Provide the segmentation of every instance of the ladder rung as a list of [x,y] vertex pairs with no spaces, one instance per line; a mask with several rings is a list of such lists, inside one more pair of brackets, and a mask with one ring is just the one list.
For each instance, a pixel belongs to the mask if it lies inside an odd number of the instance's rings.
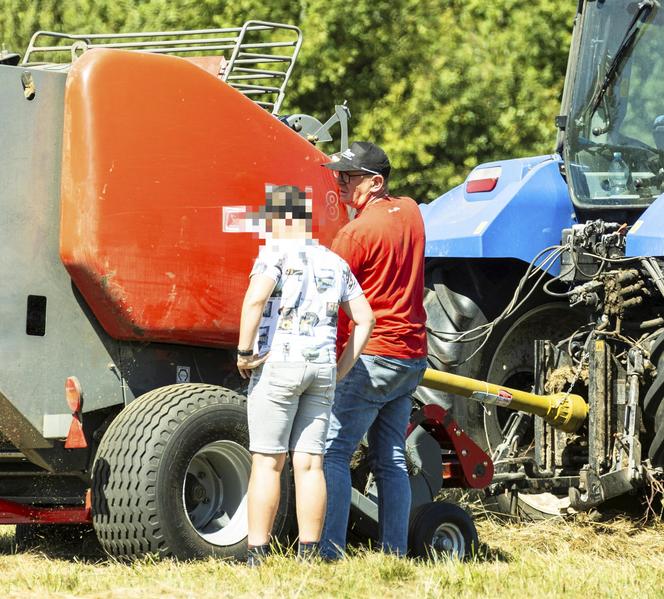
[[292,56],[288,56],[272,54],[251,53],[239,51],[237,58],[243,57],[252,58],[260,58],[268,60],[273,60],[286,61],[290,62],[292,60]]
[[240,86],[242,81],[249,81],[247,82],[256,81],[256,85],[260,85],[259,81],[264,80],[275,79],[267,76],[245,75],[232,75],[227,78],[227,82],[237,81]]
[[[263,63],[280,64],[287,63],[291,61],[273,60],[269,61],[265,59],[239,59],[234,62],[234,65],[241,64],[245,65],[246,64],[259,64]],[[234,66],[233,71],[236,67]]]
[[286,72],[274,70],[255,69],[244,67],[239,67],[232,70],[235,72],[248,73],[258,75],[275,76],[284,77]]
[[215,49],[220,43],[225,48],[234,48],[238,38],[201,38],[199,39],[169,40],[143,41],[123,42],[113,42],[97,44],[89,44],[89,47],[124,48],[135,47],[148,47],[163,46],[166,44],[173,46],[182,46],[200,44],[201,49],[210,45],[216,44]]
[[[274,79],[274,77],[269,77],[266,75],[261,76],[255,75],[232,75],[225,81],[260,81],[263,79]],[[237,85],[241,85],[240,83]]]
[[[233,87],[248,89],[267,89],[272,91],[275,90],[281,90],[281,87],[275,87],[272,85],[266,85],[257,82],[257,77],[246,78],[248,77],[229,77],[226,81],[232,81],[241,80],[236,83],[232,83]],[[242,83],[241,81],[256,81],[255,83]]]
[[272,86],[259,83],[247,83],[239,82],[237,83],[233,83],[232,86],[238,89],[258,89],[268,91],[280,91],[281,87]]
[[262,89],[242,88],[235,86],[231,86],[233,87],[245,95],[252,95],[269,94],[278,93],[282,90],[278,89],[270,90]]
[[249,48],[274,48],[281,47],[279,48],[290,47],[294,47],[297,43],[294,41],[288,41],[284,42],[242,42],[240,45],[240,49]]

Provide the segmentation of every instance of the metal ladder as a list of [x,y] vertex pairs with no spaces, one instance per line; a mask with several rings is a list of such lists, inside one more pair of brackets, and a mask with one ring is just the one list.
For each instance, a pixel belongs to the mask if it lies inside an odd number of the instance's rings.
[[[221,79],[274,114],[278,113],[284,98],[284,92],[302,43],[302,35],[300,29],[294,26],[255,21],[247,21],[242,28],[232,55],[223,72]],[[272,41],[264,39],[265,32],[273,33],[279,29],[282,38]],[[262,34],[264,38],[257,37]]]
[[[220,61],[220,69],[217,75],[224,81],[273,114],[278,114],[285,95],[285,89],[290,77],[302,43],[302,34],[299,28],[291,25],[259,21],[246,21],[242,27],[156,32],[135,32],[111,34],[69,34],[39,30],[31,38],[21,64],[25,66],[49,66],[54,64],[73,63],[86,51],[97,48],[106,48],[186,56],[204,56],[230,54],[230,59]],[[33,59],[41,54],[48,60],[39,63]]]

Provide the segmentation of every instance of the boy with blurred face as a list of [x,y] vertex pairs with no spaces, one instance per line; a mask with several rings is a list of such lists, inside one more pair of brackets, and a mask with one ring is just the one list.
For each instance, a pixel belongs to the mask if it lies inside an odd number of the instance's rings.
[[[405,458],[405,434],[411,412],[411,395],[421,380],[426,366],[427,347],[423,301],[424,279],[424,225],[417,204],[410,198],[390,196],[388,183],[391,167],[387,156],[381,148],[369,142],[356,142],[325,166],[337,173],[341,201],[356,211],[356,217],[338,232],[331,248],[347,262],[363,289],[376,318],[376,324],[368,344],[347,377],[337,385],[326,446],[325,465],[328,499],[321,549],[322,556],[331,560],[342,557],[345,546],[351,495],[350,460],[361,439],[367,434],[370,464],[378,486],[379,529],[381,548],[387,552],[405,556],[411,493]],[[343,348],[354,327],[340,315],[338,347]]]
[[[374,321],[370,307],[347,264],[335,254],[312,239],[310,199],[295,186],[269,188],[263,214],[269,236],[254,265],[242,309],[237,366],[242,377],[251,377],[248,398],[248,418],[252,468],[248,491],[248,563],[255,565],[266,555],[279,502],[281,472],[284,466],[287,452],[291,451],[296,489],[296,507],[299,532],[299,554],[306,555],[316,553],[322,527],[326,503],[326,487],[323,474],[323,453],[336,381],[349,371],[368,340]],[[355,324],[354,333],[337,363],[335,351],[339,306]]]

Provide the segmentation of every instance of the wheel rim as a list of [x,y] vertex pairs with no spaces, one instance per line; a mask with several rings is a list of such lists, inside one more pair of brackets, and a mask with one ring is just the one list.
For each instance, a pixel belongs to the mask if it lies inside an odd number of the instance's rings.
[[211,544],[221,546],[233,545],[243,540],[247,535],[247,513],[246,498],[251,466],[251,455],[246,449],[237,443],[227,440],[220,440],[202,447],[193,457],[187,469],[182,492],[186,515],[191,525],[202,538]]
[[[571,312],[569,306],[549,303],[541,305],[526,313],[513,324],[503,337],[492,358],[487,375],[487,380],[500,385],[518,387],[526,381],[534,381],[534,365],[533,339],[560,339],[571,333],[582,324],[577,314]],[[539,493],[535,494],[519,493],[519,500],[534,511],[549,516],[559,515],[565,512],[570,503],[567,496],[559,496],[548,493]],[[506,421],[505,414],[509,410],[492,406],[484,410],[484,421],[492,449],[497,448],[497,440],[502,438],[502,427]]]
[[442,556],[459,559],[463,559],[466,554],[466,546],[465,539],[459,527],[452,523],[447,522],[439,526],[434,532],[431,542],[431,553],[434,558]]

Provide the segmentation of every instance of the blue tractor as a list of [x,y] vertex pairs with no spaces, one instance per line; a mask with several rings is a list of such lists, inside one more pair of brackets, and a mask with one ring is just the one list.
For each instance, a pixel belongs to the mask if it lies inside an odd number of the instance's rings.
[[557,431],[540,418],[506,409],[499,401],[491,407],[420,387],[417,398],[424,403],[436,402],[449,409],[469,434],[491,454],[496,472],[489,491],[502,511],[537,517],[589,510],[621,496],[636,505],[637,495],[662,489],[664,458],[664,9],[658,0],[579,0],[577,9],[560,114],[556,119],[558,135],[554,154],[480,164],[463,183],[422,208],[427,230],[427,305],[430,367],[514,388],[534,388],[536,393],[573,392],[588,398],[589,418],[576,434]]

